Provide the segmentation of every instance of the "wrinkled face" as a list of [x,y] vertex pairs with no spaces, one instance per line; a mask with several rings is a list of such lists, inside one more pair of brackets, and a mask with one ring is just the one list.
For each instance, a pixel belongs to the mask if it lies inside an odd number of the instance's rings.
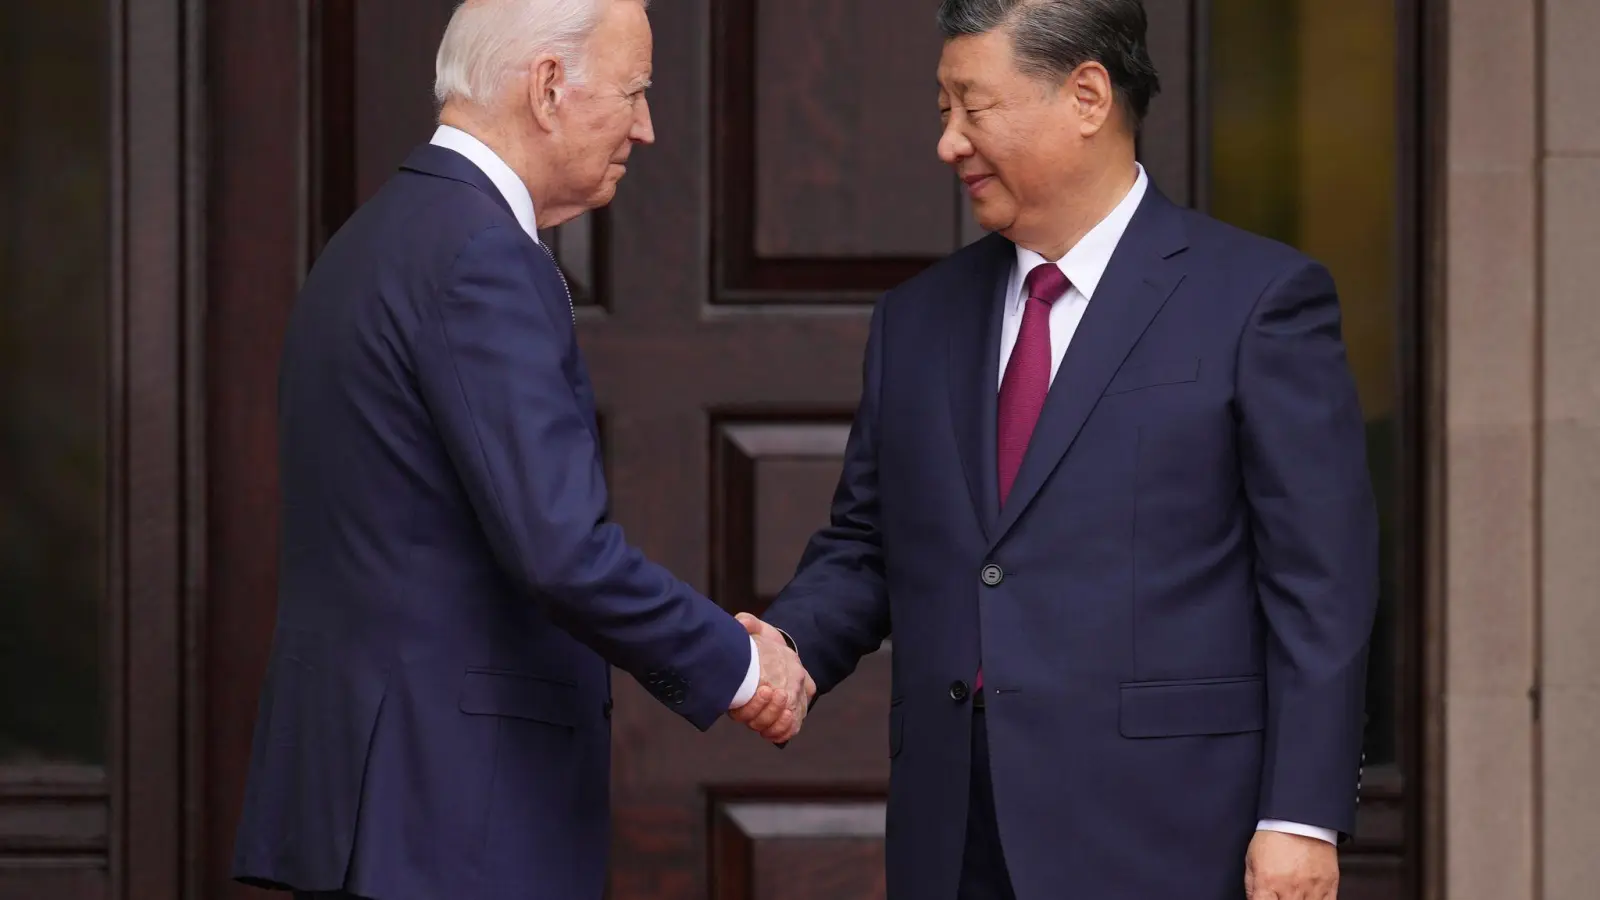
[[562,160],[559,169],[564,183],[563,200],[586,209],[595,209],[611,202],[634,145],[654,143],[654,133],[646,93],[652,71],[652,35],[644,3],[618,0],[609,4],[591,39],[584,84],[567,88],[557,109]]
[[938,69],[939,99],[943,131],[937,147],[940,158],[955,169],[965,185],[977,222],[987,230],[1002,232],[1014,240],[1047,226],[1050,210],[1059,208],[1078,181],[1083,160],[1084,120],[1076,90],[1077,72],[1055,85],[1018,70],[1009,34],[1004,29],[947,40]]

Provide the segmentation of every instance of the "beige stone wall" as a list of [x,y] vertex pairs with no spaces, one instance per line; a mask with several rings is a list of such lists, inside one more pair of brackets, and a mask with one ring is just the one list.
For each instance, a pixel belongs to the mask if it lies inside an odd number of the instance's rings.
[[1447,103],[1442,332],[1445,346],[1441,590],[1443,682],[1435,699],[1443,718],[1442,889],[1431,893],[1449,900],[1562,900],[1594,896],[1600,874],[1600,640],[1600,290],[1600,3],[1595,0],[1448,0]]
[[1545,898],[1600,896],[1600,692],[1600,290],[1600,10],[1598,0],[1544,0],[1543,106],[1541,277],[1543,336],[1541,454],[1541,664],[1543,699],[1541,722],[1541,860]]

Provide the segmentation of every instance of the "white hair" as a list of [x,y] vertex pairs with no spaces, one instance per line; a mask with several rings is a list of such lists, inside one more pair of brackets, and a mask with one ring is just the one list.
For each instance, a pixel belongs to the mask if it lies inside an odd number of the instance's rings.
[[580,85],[584,82],[588,40],[597,25],[608,0],[468,0],[456,8],[442,38],[436,60],[435,100],[441,105],[453,99],[485,105],[493,103],[509,78],[539,54],[550,53],[562,61],[569,83]]

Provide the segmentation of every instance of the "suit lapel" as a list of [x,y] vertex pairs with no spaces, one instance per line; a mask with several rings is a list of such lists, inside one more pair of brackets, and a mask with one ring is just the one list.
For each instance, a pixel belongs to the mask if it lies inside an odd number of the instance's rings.
[[991,534],[998,516],[996,464],[996,426],[999,342],[1005,290],[1014,256],[1013,245],[1001,236],[992,234],[984,239],[976,262],[956,288],[948,321],[949,325],[947,377],[953,425],[973,506],[985,535]]
[[[1138,210],[1130,221],[1060,364],[999,522],[990,533],[991,543],[997,543],[1006,536],[1063,458],[1119,367],[1183,278],[1182,266],[1173,257],[1186,247],[1179,211],[1150,184]],[[992,445],[996,426],[992,415],[987,423]],[[987,384],[992,395],[995,373]]]

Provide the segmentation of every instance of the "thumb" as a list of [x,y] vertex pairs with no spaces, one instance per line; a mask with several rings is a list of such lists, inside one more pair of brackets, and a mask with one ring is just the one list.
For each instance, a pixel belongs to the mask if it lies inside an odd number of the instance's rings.
[[759,635],[765,630],[766,626],[764,622],[749,613],[741,612],[735,616],[736,620],[746,629],[747,633],[754,636]]

